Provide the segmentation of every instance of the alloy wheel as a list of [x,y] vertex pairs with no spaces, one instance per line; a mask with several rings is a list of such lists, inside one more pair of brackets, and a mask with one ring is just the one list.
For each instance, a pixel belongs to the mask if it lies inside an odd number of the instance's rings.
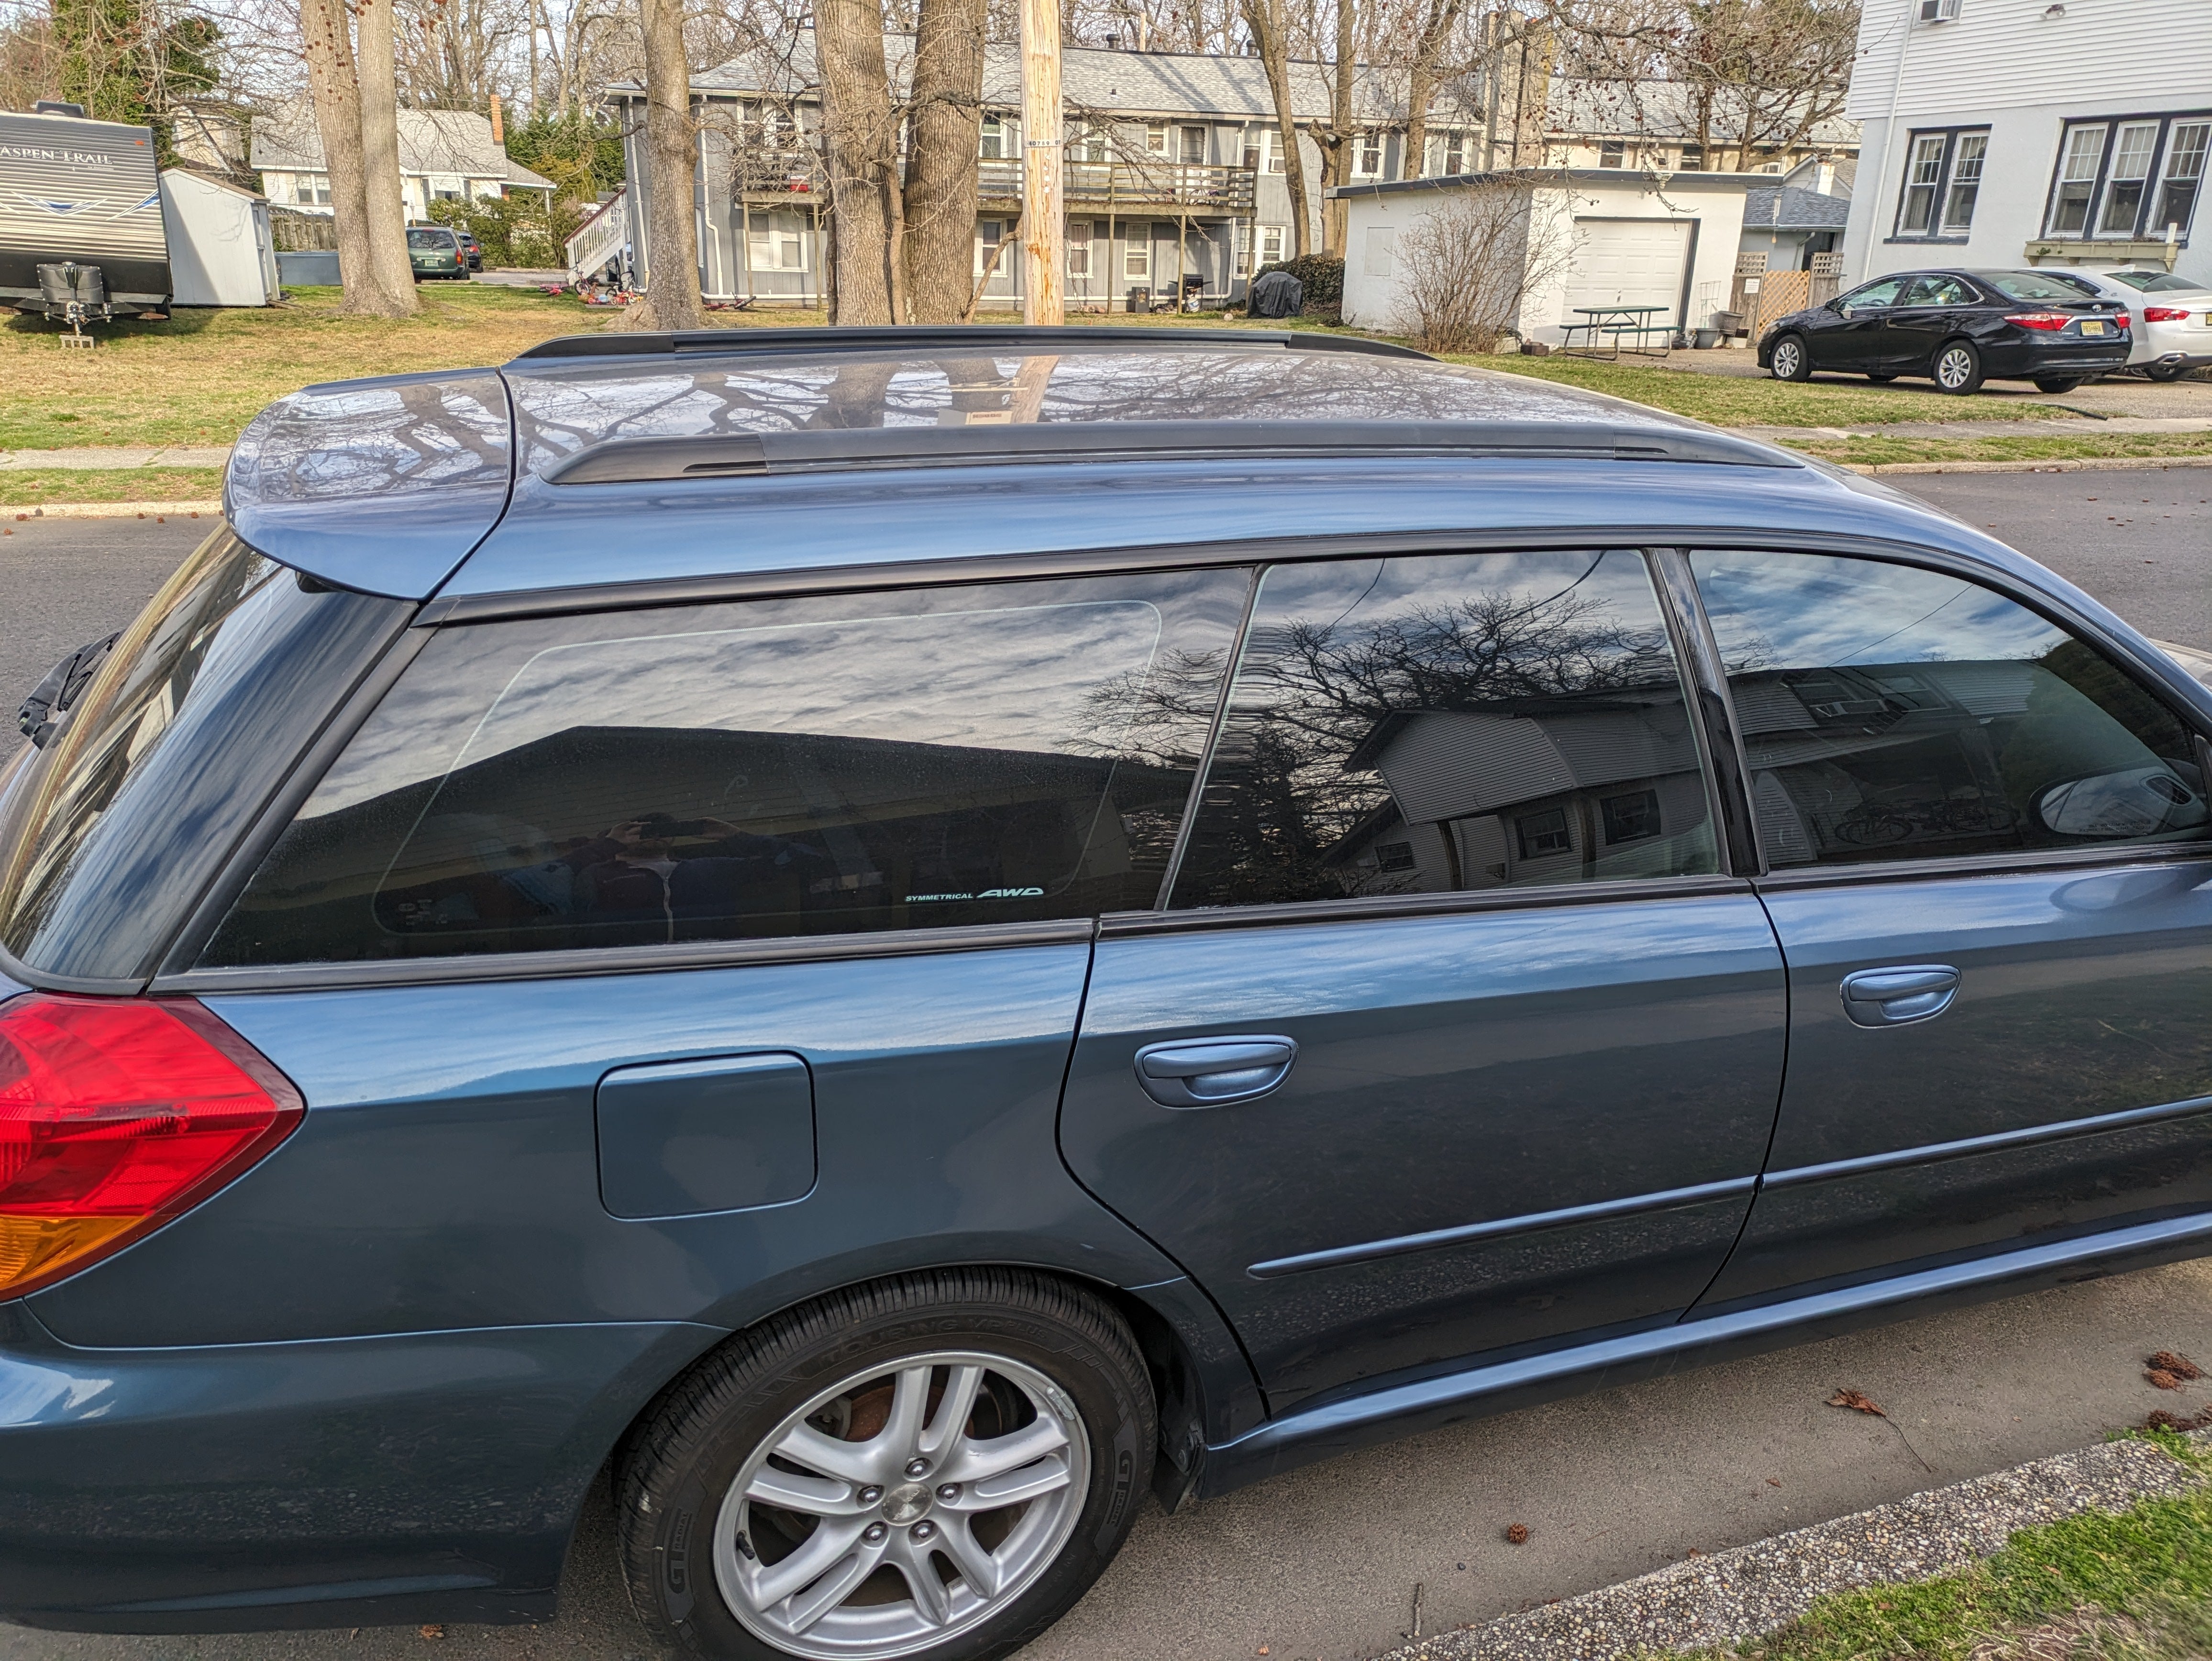
[[1956,390],[1965,386],[1972,376],[1973,362],[1971,354],[1963,347],[1954,346],[1946,350],[1938,358],[1936,368],[1936,379],[1948,390]]
[[1775,346],[1771,360],[1772,374],[1776,379],[1791,380],[1796,377],[1802,349],[1794,339],[1786,339]]
[[920,1354],[846,1378],[787,1417],[741,1466],[719,1507],[712,1550],[717,1584],[731,1611],[744,1626],[777,1650],[817,1661],[881,1661],[927,1651],[982,1622],[1036,1582],[1059,1555],[1080,1514],[1090,1485],[1089,1437],[1073,1399],[1039,1371],[1006,1357],[965,1351]]

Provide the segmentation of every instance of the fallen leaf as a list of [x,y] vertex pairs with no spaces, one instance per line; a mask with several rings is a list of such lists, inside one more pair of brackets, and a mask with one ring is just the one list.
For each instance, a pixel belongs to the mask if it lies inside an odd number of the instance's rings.
[[1263,1657],[1270,1655],[1270,1646],[1263,1645],[1258,1647],[1257,1654]]
[[1516,1546],[1525,1543],[1529,1537],[1529,1530],[1526,1525],[1517,1522],[1509,1525],[1504,1530],[1504,1538],[1510,1543]]
[[2165,1390],[2177,1390],[2182,1388],[2183,1379],[2172,1372],[2159,1368],[2147,1369],[2143,1377],[2156,1388]]
[[1705,1555],[1699,1548],[1689,1548],[1686,1555],[1688,1557],[1700,1557]]
[[2151,1369],[2169,1373],[2181,1380],[2194,1381],[2204,1377],[2204,1371],[2187,1358],[2168,1350],[2160,1350],[2146,1358],[2146,1366]]
[[1862,1392],[1850,1388],[1839,1388],[1836,1393],[1828,1399],[1826,1404],[1834,1407],[1848,1409],[1875,1416],[1887,1416],[1884,1410]]
[[445,1627],[441,1624],[425,1624],[419,1628],[419,1637],[427,1640],[443,1640],[447,1635]]
[[1780,1479],[1772,1477],[1765,1479],[1768,1485],[1778,1488],[1782,1485]]

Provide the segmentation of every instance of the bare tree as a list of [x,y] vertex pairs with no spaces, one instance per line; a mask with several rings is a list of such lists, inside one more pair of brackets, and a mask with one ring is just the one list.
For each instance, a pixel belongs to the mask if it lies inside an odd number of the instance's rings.
[[314,112],[331,188],[333,216],[343,292],[341,308],[345,314],[402,317],[416,309],[411,271],[404,292],[388,287],[375,252],[368,194],[360,81],[344,0],[301,0],[301,35]]
[[1345,253],[1348,233],[1348,204],[1328,197],[1329,190],[1349,181],[1351,157],[1361,137],[1355,100],[1358,72],[1356,0],[1330,0],[1334,27],[1334,51],[1329,58],[1330,113],[1327,123],[1315,125],[1311,132],[1322,155],[1323,251],[1341,258]]
[[643,46],[647,110],[645,127],[647,271],[646,299],[623,320],[631,327],[664,331],[697,329],[706,326],[698,276],[699,254],[694,204],[697,133],[691,114],[689,62],[684,39],[682,0],[638,0]]
[[824,147],[830,191],[836,286],[831,321],[845,325],[886,325],[894,321],[890,275],[892,248],[891,201],[897,190],[896,130],[883,43],[883,19],[879,0],[818,0],[815,11],[816,40],[822,78]]
[[1577,248],[1571,217],[1552,210],[1545,191],[1529,180],[1506,179],[1451,192],[1396,235],[1393,262],[1402,273],[1398,326],[1425,350],[1442,352],[1488,351],[1503,332],[1516,326],[1527,295],[1549,287],[1566,273]]
[[406,216],[398,151],[393,0],[357,0],[357,59],[365,198],[370,256],[379,286],[392,297],[397,315],[410,315],[419,309],[407,242]]
[[1422,176],[1426,173],[1426,150],[1430,109],[1443,76],[1444,60],[1464,10],[1464,0],[1425,0],[1417,13],[1419,21],[1407,66],[1407,120],[1402,173],[1407,179]]
[[908,158],[903,194],[902,252],[908,315],[917,324],[960,321],[969,301],[970,250],[975,219],[987,0],[921,0],[910,99]]
[[1284,0],[1239,0],[1246,26],[1269,83],[1283,154],[1285,182],[1290,200],[1294,256],[1312,252],[1313,244],[1305,185],[1305,176],[1290,71],[1288,28]]

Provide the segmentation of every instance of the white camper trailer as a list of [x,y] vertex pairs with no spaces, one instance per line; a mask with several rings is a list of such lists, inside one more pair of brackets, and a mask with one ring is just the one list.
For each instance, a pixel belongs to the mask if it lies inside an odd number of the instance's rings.
[[249,307],[272,304],[279,295],[279,278],[267,200],[259,194],[186,169],[171,168],[161,173],[161,207],[168,242],[174,305],[191,307]]

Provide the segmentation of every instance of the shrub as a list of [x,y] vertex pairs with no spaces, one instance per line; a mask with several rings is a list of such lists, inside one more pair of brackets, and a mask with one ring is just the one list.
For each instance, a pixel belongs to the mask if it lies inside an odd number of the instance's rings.
[[1503,332],[1517,326],[1522,301],[1531,291],[1548,287],[1566,271],[1575,253],[1574,232],[1556,216],[1536,212],[1532,192],[1509,184],[1455,190],[1397,236],[1393,256],[1401,271],[1399,327],[1426,351],[1448,353],[1491,350]]
[[502,198],[441,198],[430,204],[430,217],[435,222],[470,229],[483,246],[485,265],[495,268],[554,269],[565,265],[564,241],[580,222],[584,213],[572,202],[556,200],[549,215],[539,192],[519,191]]

